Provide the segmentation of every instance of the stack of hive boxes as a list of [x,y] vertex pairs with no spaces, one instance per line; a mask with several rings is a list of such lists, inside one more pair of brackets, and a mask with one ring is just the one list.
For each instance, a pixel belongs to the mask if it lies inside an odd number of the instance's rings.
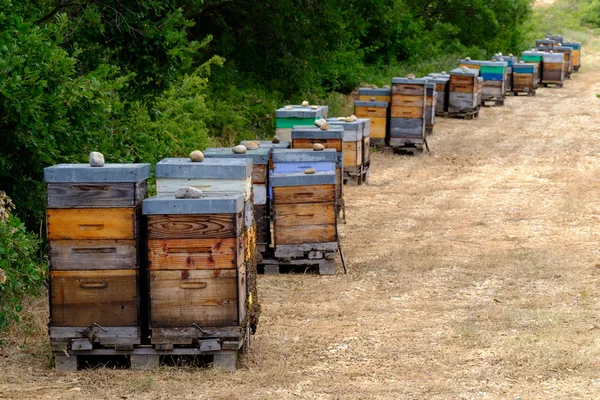
[[522,61],[513,65],[512,84],[512,91],[514,94],[525,93],[529,96],[535,96],[538,85],[538,63],[526,63]]
[[484,105],[490,101],[494,102],[498,106],[503,105],[506,92],[505,84],[507,63],[502,61],[482,61],[480,65],[480,75],[483,79],[482,100]]
[[565,78],[564,73],[564,54],[560,53],[543,53],[542,72],[542,82],[546,87],[550,84],[562,87]]
[[291,132],[293,127],[298,126],[313,126],[316,120],[325,119],[327,118],[328,110],[328,106],[308,106],[295,105],[291,106],[287,106],[276,110],[276,134],[281,141],[291,142]]
[[139,309],[143,302],[140,297],[142,258],[144,243],[140,220],[142,200],[147,196],[147,180],[150,175],[150,164],[107,164],[102,167],[94,167],[82,164],[62,164],[44,169],[44,175],[47,186],[47,229],[50,248],[50,337],[55,356],[57,369],[63,364],[77,367],[77,357],[69,357],[68,351],[88,351],[99,347],[113,347],[118,350],[131,350],[140,343],[145,314]]
[[510,55],[506,56],[502,55],[496,55],[494,58],[499,61],[503,61],[507,63],[506,71],[505,84],[506,92],[512,92],[512,83],[513,65],[519,61],[517,57]]
[[444,116],[444,113],[448,111],[448,103],[449,91],[450,75],[446,74],[440,74],[434,73],[428,75],[428,80],[436,84],[436,91],[435,112],[436,116]]
[[385,88],[381,89],[359,88],[359,100],[354,102],[354,114],[359,118],[370,119],[370,143],[372,146],[383,147],[387,143],[389,130],[388,128],[389,110],[389,104],[391,101],[391,89]]
[[358,119],[349,123],[339,119],[328,119],[328,123],[332,126],[340,126],[344,129],[343,142],[343,148],[344,182],[349,184],[360,185],[366,182],[370,161],[370,119]]
[[480,83],[479,76],[479,71],[475,69],[463,68],[458,68],[450,71],[450,83],[448,109],[449,114],[458,114],[473,115],[480,109],[480,101],[478,92]]
[[581,43],[579,42],[563,42],[562,44],[573,49],[572,61],[573,69],[576,73],[580,68],[581,64]]
[[548,40],[552,40],[555,45],[560,45],[558,44],[563,43],[563,38],[562,36],[554,35],[548,35],[547,38]]
[[543,65],[543,54],[545,53],[540,52],[535,49],[530,51],[526,51],[522,52],[521,56],[521,60],[526,63],[531,63],[536,65],[536,70],[538,71],[537,78],[538,79],[537,84],[541,83],[542,79],[543,71],[542,67]]
[[413,147],[421,150],[424,142],[426,118],[427,79],[423,78],[418,79],[414,78],[392,78],[392,98],[390,126],[390,138],[389,142],[390,146],[397,148],[406,148]]
[[573,71],[573,62],[572,64],[573,56],[573,49],[568,46],[556,45],[553,49],[553,53],[562,53],[564,56],[563,73],[565,79],[570,79],[571,75]]

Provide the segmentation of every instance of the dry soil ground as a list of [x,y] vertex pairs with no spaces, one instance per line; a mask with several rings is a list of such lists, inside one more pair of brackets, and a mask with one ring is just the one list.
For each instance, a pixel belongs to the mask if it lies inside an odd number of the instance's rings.
[[505,108],[485,109],[478,121],[440,120],[430,144],[434,154],[415,158],[374,154],[370,186],[347,189],[348,223],[342,227],[343,242],[350,269],[349,275],[260,277],[264,313],[246,367],[232,374],[189,368],[164,368],[151,372],[99,369],[69,375],[52,371],[44,328],[46,311],[42,300],[29,306],[27,318],[34,322],[30,337],[21,331],[21,348],[8,345],[0,350],[0,398],[88,399],[233,399],[584,399],[600,399],[600,133],[600,73],[597,58],[588,52],[584,69],[561,89],[541,89],[536,97],[508,98]]

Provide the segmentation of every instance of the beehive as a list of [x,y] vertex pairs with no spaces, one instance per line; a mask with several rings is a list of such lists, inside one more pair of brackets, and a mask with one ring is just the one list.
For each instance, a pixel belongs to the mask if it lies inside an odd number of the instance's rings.
[[344,130],[343,142],[344,170],[346,172],[353,173],[362,168],[368,168],[370,160],[370,120],[366,119],[360,118],[353,122],[347,122],[332,118],[327,121],[332,126],[341,126]]
[[548,34],[547,39],[553,41],[554,44],[557,45],[561,43],[563,43],[563,38],[562,36],[554,35],[549,35]]
[[254,217],[257,229],[256,238],[257,244],[261,252],[266,252],[269,242],[268,215],[268,198],[267,194],[268,182],[268,167],[270,155],[272,148],[264,148],[260,147],[256,150],[249,150],[244,154],[234,154],[230,148],[209,148],[204,151],[205,159],[205,163],[208,159],[217,158],[242,159],[250,159],[252,162],[252,181],[253,189]]
[[390,138],[389,142],[392,147],[403,147],[407,145],[422,145],[425,132],[425,123],[427,100],[427,84],[428,80],[425,78],[416,79],[408,78],[392,78],[392,102],[390,114]]
[[518,61],[517,57],[509,55],[510,56],[499,55],[494,56],[499,61],[503,61],[507,63],[505,83],[506,92],[512,92],[512,83],[513,65]]
[[562,42],[563,46],[569,47],[573,49],[572,60],[573,69],[576,73],[578,71],[581,65],[581,43],[579,42]]
[[482,100],[484,102],[493,100],[502,102],[506,94],[505,83],[507,63],[503,61],[482,61],[480,68],[480,75],[483,79]]
[[458,68],[450,71],[450,82],[448,106],[449,113],[472,113],[480,108],[480,99],[478,94],[480,82],[479,79],[479,71],[477,70],[466,68]]
[[[208,196],[197,199],[176,199],[172,197],[158,197],[147,199],[143,202],[143,214],[147,216],[148,240],[149,299],[149,326],[152,332],[151,344],[164,344],[166,339],[170,345],[190,345],[212,327],[237,327],[245,323],[248,309],[244,242],[243,237],[243,220],[244,200],[242,195],[222,196]],[[165,335],[165,330],[172,330],[172,335]],[[184,329],[193,326],[201,329]]]
[[386,143],[388,135],[388,122],[389,102],[354,101],[354,113],[358,118],[369,119],[370,121],[370,135],[371,139],[370,142],[372,146],[382,146]]
[[513,78],[512,80],[513,84],[512,91],[515,93],[523,93],[534,94],[537,88],[538,84],[538,77],[537,64],[533,63],[525,63],[521,62],[513,65]]
[[304,172],[306,169],[313,168],[318,172],[330,172],[335,173],[338,162],[338,157],[336,149],[326,149],[322,151],[315,151],[311,149],[275,149],[272,154],[272,161],[271,174],[276,173],[280,174]]
[[563,74],[565,79],[569,79],[571,74],[573,71],[573,66],[572,62],[573,56],[573,48],[566,46],[554,46],[553,53],[560,53],[564,54]]
[[461,59],[460,61],[459,59],[459,68],[463,68],[463,67],[471,69],[480,70],[482,61],[474,60]]
[[284,107],[276,110],[276,133],[280,140],[291,142],[291,131],[294,126],[313,126],[315,121],[321,119],[326,119],[328,112],[328,106],[309,106],[305,107],[298,105],[293,105],[291,110]]
[[316,172],[315,174],[295,173],[274,173],[270,182],[273,193],[273,226],[275,253],[276,257],[295,256],[302,256],[317,251],[337,251],[337,223],[335,202],[336,198],[335,192],[336,176],[331,172]]
[[[437,84],[430,80],[428,80],[426,87],[426,94],[425,117],[425,131],[427,135],[432,134],[435,123],[436,104],[437,96]],[[426,77],[424,79],[430,79]]]
[[358,101],[377,102],[384,102],[389,103],[391,100],[391,88],[358,88]]
[[548,51],[552,50],[555,44],[555,41],[550,39],[543,39],[541,40],[536,40],[536,48],[541,51]]
[[436,91],[435,114],[442,117],[447,110],[449,91],[450,75],[430,74],[428,79],[436,84]]
[[327,149],[335,149],[337,153],[336,172],[336,197],[338,201],[338,205],[340,209],[343,207],[343,162],[344,158],[343,151],[343,139],[344,131],[342,127],[338,126],[331,126],[329,130],[323,131],[316,127],[295,127],[292,132],[292,149],[312,149],[314,144],[321,144]]
[[150,164],[107,164],[101,168],[80,164],[61,164],[44,169],[44,175],[47,186],[47,229],[50,248],[50,338],[55,349],[61,348],[65,351],[71,348],[90,350],[97,345],[131,349],[141,342],[140,331],[144,323],[140,309],[139,278],[142,265],[140,250],[142,237],[140,228],[141,204],[147,193],[147,180],[150,175]]
[[253,141],[247,140],[245,140],[240,142],[240,144],[244,145],[249,142],[253,142],[258,143],[260,148],[282,149],[286,149],[291,147],[291,141],[281,141],[278,143],[273,143],[272,141],[252,140]]
[[564,80],[564,54],[560,53],[543,53],[542,74],[542,83],[547,84],[557,84],[561,85]]
[[521,60],[526,63],[531,63],[536,64],[536,69],[538,72],[537,79],[539,84],[542,80],[543,71],[542,67],[543,63],[543,53],[536,51],[526,51],[521,53]]

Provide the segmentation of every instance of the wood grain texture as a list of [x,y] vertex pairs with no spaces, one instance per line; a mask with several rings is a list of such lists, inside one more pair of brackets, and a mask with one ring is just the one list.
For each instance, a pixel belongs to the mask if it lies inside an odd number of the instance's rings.
[[274,187],[273,189],[274,205],[287,204],[319,203],[327,203],[335,201],[335,185],[313,185],[315,186],[291,187]]
[[47,223],[48,239],[53,240],[106,239],[134,239],[138,236],[137,225],[136,209],[132,208],[91,208],[89,209],[47,209]]
[[387,108],[381,107],[374,107],[357,106],[355,109],[355,115],[359,118],[387,118]]
[[342,152],[342,139],[292,139],[292,148],[297,149],[312,149],[313,145],[316,143],[322,144],[325,148],[334,149],[338,152]]
[[469,76],[451,75],[450,79],[450,83],[455,84],[467,84],[472,86],[476,84],[478,80],[474,77]]
[[242,323],[246,317],[248,309],[247,304],[248,291],[247,290],[247,281],[246,270],[245,266],[241,266],[238,270],[237,286],[238,294],[238,324]]
[[147,197],[147,186],[146,181],[136,183],[51,183],[47,184],[47,208],[116,208],[135,207],[140,205],[142,200]]
[[221,179],[176,179],[158,178],[156,181],[157,195],[161,196],[170,195],[174,195],[177,190],[182,186],[190,186],[201,190],[207,193],[243,193],[245,201],[252,196],[252,182],[251,177],[245,180]]
[[451,83],[450,85],[449,92],[466,93],[475,93],[477,90],[477,85],[459,84]]
[[355,167],[360,165],[363,163],[362,154],[362,137],[360,140],[355,142],[351,142],[343,141],[343,165],[347,167]]
[[148,239],[195,239],[218,238],[232,238],[239,237],[241,233],[241,228],[236,214],[216,214],[214,215],[152,215],[148,216]]
[[370,133],[372,138],[379,139],[385,139],[387,131],[387,118],[383,117],[373,117],[361,116],[357,115],[358,118],[370,118]]
[[396,105],[396,107],[404,106],[411,107],[423,107],[424,101],[424,94],[422,89],[418,95],[398,95],[393,97],[392,106],[392,111]]
[[370,136],[368,137],[364,137],[363,140],[362,149],[363,153],[362,155],[363,161],[363,165],[367,165],[370,161],[370,155],[371,151],[370,146],[371,140]]
[[379,96],[363,95],[359,95],[358,101],[364,101],[383,102],[390,102],[391,100],[391,96]]
[[180,239],[158,240],[148,240],[148,267],[149,271],[160,270],[210,269],[235,269],[239,263],[243,262],[243,258],[238,260],[238,255],[243,244],[242,240],[235,238],[227,238],[225,239]]
[[139,248],[137,240],[56,240],[50,242],[50,258],[52,270],[101,270],[134,269],[138,268],[139,264],[138,257]]
[[330,203],[289,204],[275,206],[274,213],[274,221],[275,229],[282,227],[309,226],[312,225],[330,225],[335,223],[335,205],[333,201]]
[[391,113],[391,118],[407,118],[414,119],[423,118],[424,111],[423,107],[396,106],[395,106],[392,106]]
[[269,220],[266,209],[266,205],[254,206],[254,215],[256,223],[256,241],[259,243],[264,243],[268,242]]
[[312,243],[333,242],[337,241],[335,225],[309,225],[305,226],[300,226],[282,227],[274,229],[275,241],[275,245],[284,245],[299,244]]
[[138,322],[138,301],[137,270],[95,270],[91,271],[51,271],[50,276],[51,326],[75,326],[86,327],[95,322],[102,326],[135,326]]
[[425,90],[425,86],[420,84],[407,84],[401,83],[403,84],[392,84],[392,101],[395,101],[395,97],[398,95],[419,96],[423,96]]
[[150,326],[154,328],[167,327],[188,327],[191,323],[196,323],[201,326],[225,326],[238,324],[238,270],[195,270],[173,271],[150,271]]
[[266,184],[267,178],[267,165],[253,165],[252,176],[252,183],[255,184]]

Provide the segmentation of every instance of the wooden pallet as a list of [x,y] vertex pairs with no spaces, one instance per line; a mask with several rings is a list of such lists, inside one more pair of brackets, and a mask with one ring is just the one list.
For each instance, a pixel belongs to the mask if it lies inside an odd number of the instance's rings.
[[355,171],[349,171],[345,167],[343,177],[343,184],[350,186],[359,186],[367,183],[368,174],[369,170],[368,165],[365,169],[365,166],[356,167]]
[[488,99],[482,100],[482,105],[485,107],[499,107],[504,106],[505,99],[503,98],[490,98],[492,99]]
[[543,87],[548,88],[562,88],[564,87],[564,83],[562,82],[542,82]]
[[304,274],[312,272],[317,272],[321,275],[335,275],[335,263],[334,259],[321,258],[319,259],[283,259],[271,258],[269,259],[264,259],[259,265],[259,273],[263,273],[265,275],[275,275],[287,273]]
[[476,108],[478,109],[470,110],[464,110],[457,112],[449,112],[445,113],[445,117],[448,118],[455,118],[469,120],[477,119],[479,117],[480,107]]
[[536,96],[536,90],[532,90],[534,91],[514,91],[510,92],[510,96],[514,96],[517,97],[523,94],[524,95],[528,96],[526,97],[531,97]]
[[53,351],[56,369],[65,372],[73,372],[86,367],[86,361],[92,364],[98,364],[96,360],[101,359],[103,364],[114,365],[135,370],[150,370],[158,367],[167,359],[174,360],[193,357],[202,357],[207,359],[202,365],[211,365],[215,368],[224,371],[236,371],[238,364],[238,360],[243,353],[248,350],[250,343],[249,325],[245,330],[239,327],[200,328],[207,333],[206,338],[202,337],[202,333],[196,327],[161,329],[162,334],[176,341],[181,341],[181,335],[186,336],[184,340],[194,336],[189,345],[181,345],[169,343],[165,343],[150,345],[137,345],[130,349],[120,349],[93,345],[82,347],[74,344],[62,349],[53,342]]

